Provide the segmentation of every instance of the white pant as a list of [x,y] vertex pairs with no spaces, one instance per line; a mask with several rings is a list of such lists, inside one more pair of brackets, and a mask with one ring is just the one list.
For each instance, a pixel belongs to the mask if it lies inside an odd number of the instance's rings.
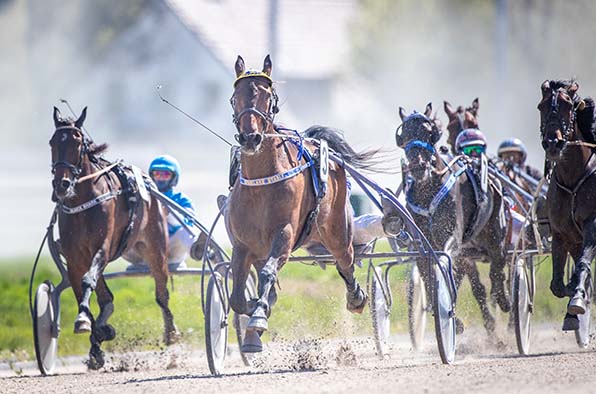
[[383,229],[382,224],[383,215],[377,214],[365,214],[360,216],[354,217],[354,228],[353,245],[360,245],[367,244],[375,238],[383,238],[387,237]]
[[178,264],[183,262],[186,258],[192,245],[197,238],[198,237],[189,232],[185,228],[181,228],[169,237],[169,242],[167,259],[169,264]]

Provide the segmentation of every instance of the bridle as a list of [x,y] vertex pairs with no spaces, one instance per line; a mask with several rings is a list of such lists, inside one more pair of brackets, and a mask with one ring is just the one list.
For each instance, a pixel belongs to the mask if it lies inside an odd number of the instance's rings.
[[279,112],[278,103],[279,99],[274,87],[273,86],[273,82],[270,76],[264,73],[251,71],[249,70],[237,78],[234,83],[234,89],[241,79],[250,78],[263,77],[269,82],[269,86],[271,89],[269,100],[269,106],[266,112],[262,111],[254,105],[237,112],[235,107],[236,101],[235,94],[230,98],[230,103],[234,112],[232,116],[233,123],[234,123],[238,132],[235,136],[236,141],[242,144],[242,132],[240,129],[240,121],[243,116],[247,114],[253,114],[258,116],[264,121],[265,125],[260,133],[262,137],[267,128],[268,124],[273,124],[275,115]]
[[576,110],[582,103],[581,99],[577,104],[572,104],[572,109],[569,122],[564,119],[559,112],[559,106],[558,99],[559,93],[563,88],[556,89],[551,89],[551,100],[549,110],[545,118],[541,123],[540,128],[541,138],[544,144],[546,136],[547,126],[556,122],[560,128],[562,134],[561,138],[557,138],[557,142],[561,142],[564,144],[569,142],[569,138],[571,134],[576,132],[575,127]]
[[55,133],[60,130],[71,130],[78,131],[82,135],[83,141],[81,145],[78,161],[76,164],[73,164],[64,160],[56,161],[52,163],[52,174],[55,174],[56,170],[61,167],[66,167],[72,174],[75,182],[75,184],[81,174],[82,170],[81,166],[82,164],[84,155],[88,153],[89,149],[89,142],[83,133],[82,130],[77,127],[73,126],[62,126],[55,129]]
[[[431,128],[432,133],[438,132],[437,128],[435,124],[432,120],[422,113],[415,112],[403,119],[402,124],[397,128],[396,133],[396,142],[398,146],[403,145],[398,142],[403,136],[399,133],[400,129],[406,129],[406,123],[415,119],[421,119],[422,123],[415,126],[418,127],[422,124],[429,124]],[[410,151],[415,148],[427,150],[431,155],[435,156],[437,152],[433,144],[426,141],[421,140],[417,139],[412,139],[407,142],[403,147],[407,158]],[[407,167],[407,171],[411,171],[412,169],[408,163]],[[424,169],[429,169],[429,161]]]

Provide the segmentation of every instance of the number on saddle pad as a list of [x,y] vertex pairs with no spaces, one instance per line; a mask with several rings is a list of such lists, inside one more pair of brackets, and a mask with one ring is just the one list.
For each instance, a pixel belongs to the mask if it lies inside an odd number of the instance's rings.
[[329,150],[328,145],[326,140],[321,139],[319,149],[319,177],[321,185],[320,186],[320,190],[324,193],[327,189],[327,183],[329,171]]

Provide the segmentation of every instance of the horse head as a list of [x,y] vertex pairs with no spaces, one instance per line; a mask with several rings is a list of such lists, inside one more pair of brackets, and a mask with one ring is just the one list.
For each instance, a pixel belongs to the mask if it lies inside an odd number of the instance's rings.
[[82,171],[82,163],[89,146],[89,142],[82,131],[82,126],[86,116],[86,106],[77,120],[62,117],[58,108],[54,107],[53,115],[55,127],[55,131],[49,143],[51,148],[53,181],[52,181],[54,196],[60,201],[73,196],[76,182]]
[[396,131],[396,143],[398,147],[404,149],[408,163],[408,168],[416,178],[426,177],[424,174],[430,175],[430,170],[434,167],[435,155],[435,145],[439,140],[442,134],[438,120],[430,118],[432,111],[432,104],[428,103],[424,113],[420,113],[416,111],[407,116],[403,107],[399,107],[399,113],[402,123]]
[[541,85],[542,97],[537,107],[540,113],[540,124],[541,142],[542,146],[545,151],[547,159],[555,162],[561,159],[562,153],[569,142],[581,138],[581,134],[577,133],[576,122],[576,112],[583,109],[584,103],[577,93],[579,86],[576,81],[553,81],[547,80]]
[[241,147],[243,152],[247,154],[253,154],[258,151],[267,130],[272,130],[274,117],[278,110],[278,98],[271,79],[272,63],[269,55],[265,57],[262,71],[246,70],[243,58],[239,55],[235,64],[236,79],[234,83],[234,92],[230,100],[234,112],[233,120],[238,132],[235,137]]
[[479,99],[477,98],[472,101],[472,106],[466,108],[459,106],[455,111],[452,106],[448,101],[444,101],[444,110],[448,117],[447,129],[449,134],[447,141],[453,150],[458,133],[465,129],[471,128],[478,129],[478,121]]

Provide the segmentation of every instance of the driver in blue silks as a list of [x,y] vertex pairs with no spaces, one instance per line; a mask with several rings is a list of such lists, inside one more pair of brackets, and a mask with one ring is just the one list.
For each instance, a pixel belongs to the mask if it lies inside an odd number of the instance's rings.
[[[149,167],[149,175],[155,183],[159,191],[181,206],[194,214],[195,208],[190,198],[182,192],[173,190],[178,183],[181,171],[178,161],[173,157],[169,155],[164,155],[154,158]],[[169,240],[168,251],[167,255],[168,263],[171,268],[185,268],[185,258],[186,258],[192,245],[198,236],[191,232],[181,224],[171,211],[167,217]],[[190,229],[193,223],[188,219],[184,217],[184,221]]]

